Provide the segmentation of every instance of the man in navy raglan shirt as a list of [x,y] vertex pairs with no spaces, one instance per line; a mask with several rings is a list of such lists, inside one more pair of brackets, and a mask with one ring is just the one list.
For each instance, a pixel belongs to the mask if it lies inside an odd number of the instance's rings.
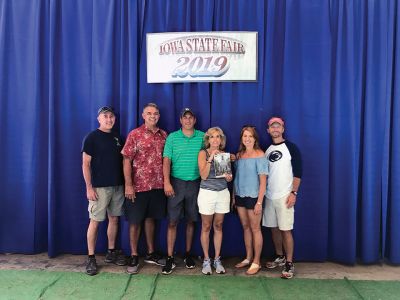
[[88,208],[90,220],[87,232],[88,256],[86,271],[87,275],[94,275],[98,273],[98,268],[95,257],[95,248],[97,237],[99,223],[104,221],[108,215],[108,227],[107,231],[108,241],[108,251],[105,258],[105,263],[113,263],[121,266],[126,264],[126,260],[121,251],[115,249],[115,245],[118,229],[118,217],[123,214],[124,192],[124,183],[121,151],[123,146],[121,138],[118,134],[112,131],[115,121],[115,113],[113,108],[105,106],[98,109],[98,116],[99,128],[93,131],[86,136],[83,142],[82,151],[82,165],[83,175],[86,185],[86,194],[88,201]]
[[284,266],[282,271],[281,278],[288,279],[292,278],[294,275],[293,255],[294,243],[292,232],[294,221],[294,206],[296,202],[297,194],[300,184],[302,173],[302,164],[300,152],[296,145],[283,138],[285,121],[280,117],[272,117],[268,122],[268,132],[272,138],[272,143],[267,150],[265,154],[268,160],[268,167],[269,171],[266,195],[267,199],[262,222],[263,226],[271,228],[273,241],[276,253],[275,261],[267,262],[266,268],[272,269],[280,266]]

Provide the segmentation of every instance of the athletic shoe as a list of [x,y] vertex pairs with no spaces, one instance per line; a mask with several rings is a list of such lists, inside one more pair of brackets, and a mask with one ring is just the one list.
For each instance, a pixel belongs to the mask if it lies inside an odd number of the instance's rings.
[[89,257],[87,262],[86,269],[86,274],[92,276],[97,274],[98,272],[98,268],[95,257],[94,259]]
[[281,275],[281,278],[285,279],[289,279],[293,278],[294,274],[294,269],[295,271],[294,264],[291,262],[286,262],[286,263]]
[[281,267],[285,265],[286,261],[286,257],[283,255],[277,255],[274,261],[268,262],[266,263],[266,267],[269,269],[273,269],[277,267]]
[[217,259],[216,257],[213,263],[213,267],[215,268],[217,274],[223,274],[225,273],[225,269],[222,264],[220,258],[221,257],[217,257]]
[[135,256],[131,256],[128,263],[127,269],[127,273],[132,274],[137,274],[138,272],[139,262],[139,258],[136,254]]
[[212,274],[211,263],[210,259],[204,259],[202,267],[202,273],[206,275],[210,275]]
[[195,268],[195,262],[192,257],[188,254],[187,254],[184,259],[185,264],[186,268],[191,269]]
[[119,266],[125,266],[127,263],[126,258],[123,254],[122,250],[108,250],[106,254],[105,259],[104,261],[107,263],[111,263],[115,264]]
[[154,264],[160,266],[165,266],[166,262],[166,259],[164,258],[156,252],[152,252],[154,253],[147,254],[144,260],[145,263]]
[[173,269],[177,266],[175,265],[174,261],[174,257],[173,256],[169,256],[166,261],[166,263],[164,267],[162,269],[162,274],[167,275],[171,274]]

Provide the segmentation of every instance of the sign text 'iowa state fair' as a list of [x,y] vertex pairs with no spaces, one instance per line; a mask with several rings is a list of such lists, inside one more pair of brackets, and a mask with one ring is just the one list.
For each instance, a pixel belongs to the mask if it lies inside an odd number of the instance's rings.
[[171,82],[198,81],[253,81],[257,80],[257,32],[192,32],[190,33],[155,33],[147,34],[147,81],[150,83]]

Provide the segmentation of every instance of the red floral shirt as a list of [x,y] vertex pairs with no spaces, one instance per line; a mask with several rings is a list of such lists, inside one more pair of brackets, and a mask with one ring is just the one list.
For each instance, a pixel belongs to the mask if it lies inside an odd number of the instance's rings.
[[135,192],[140,192],[149,191],[153,189],[163,189],[163,169],[162,164],[163,160],[162,156],[167,134],[164,130],[158,128],[156,132],[149,130],[143,123],[143,125],[131,131],[128,136],[125,144],[121,152],[125,156],[132,160],[132,179]]

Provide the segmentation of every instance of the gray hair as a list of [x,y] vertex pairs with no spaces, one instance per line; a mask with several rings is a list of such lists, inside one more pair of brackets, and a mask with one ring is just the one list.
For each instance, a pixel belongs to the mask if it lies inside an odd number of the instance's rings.
[[159,109],[158,105],[152,102],[147,103],[145,106],[144,104],[143,111],[144,113],[144,110],[148,107],[153,107],[159,111]]

